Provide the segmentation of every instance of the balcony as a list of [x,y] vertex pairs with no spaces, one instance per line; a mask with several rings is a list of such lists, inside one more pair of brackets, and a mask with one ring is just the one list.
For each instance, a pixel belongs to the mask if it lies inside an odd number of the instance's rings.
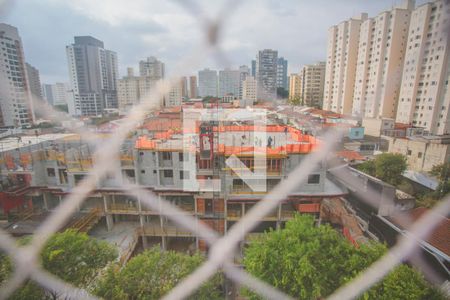
[[148,223],[143,226],[144,227],[138,228],[138,234],[142,236],[156,236],[160,237],[164,236],[173,237],[192,237],[196,236],[193,233],[186,229],[177,227],[172,225],[163,225],[163,227],[160,226],[162,225],[156,224]]

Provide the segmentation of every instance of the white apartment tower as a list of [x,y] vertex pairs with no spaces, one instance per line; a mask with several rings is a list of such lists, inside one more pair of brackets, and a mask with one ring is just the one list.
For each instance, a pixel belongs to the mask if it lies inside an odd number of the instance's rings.
[[0,55],[2,58],[0,62],[0,126],[28,127],[31,126],[34,120],[34,112],[26,66],[22,42],[18,32],[17,28],[0,22]]
[[161,80],[156,77],[146,76],[134,76],[134,72],[132,68],[128,68],[127,76],[125,76],[121,79],[118,80],[118,97],[119,109],[122,111],[127,111],[133,106],[138,104],[142,101],[145,101],[158,82]]
[[243,82],[243,92],[242,99],[247,100],[249,100],[255,103],[257,99],[257,83],[256,79],[252,76],[247,76],[245,80]]
[[323,109],[333,111],[344,114],[350,114],[352,110],[352,103],[354,91],[356,67],[358,52],[358,48],[361,24],[367,19],[367,14],[363,13],[358,16],[350,19],[330,28],[328,32],[327,53]]
[[156,57],[150,56],[145,60],[141,60],[139,63],[139,68],[140,76],[148,76],[153,77],[157,79],[163,79],[165,76],[165,64],[157,59]]
[[406,45],[411,14],[414,7],[414,1],[410,0],[388,11],[385,11],[372,18],[367,19],[361,24],[360,29],[356,71],[353,95],[352,115],[365,118],[395,118],[400,89]]
[[217,97],[218,93],[218,86],[217,71],[208,69],[205,69],[198,72],[199,85],[198,86],[198,94],[200,97],[204,97],[208,96]]
[[397,122],[425,128],[429,133],[439,135],[450,134],[450,93],[449,89],[450,71],[449,45],[450,27],[450,1],[441,0],[424,4],[416,8],[412,13],[409,29],[409,34],[406,49],[404,68],[396,117]]

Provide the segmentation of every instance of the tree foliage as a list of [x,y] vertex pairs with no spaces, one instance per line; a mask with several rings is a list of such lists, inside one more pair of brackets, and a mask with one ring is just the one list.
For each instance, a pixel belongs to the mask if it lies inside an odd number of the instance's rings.
[[[86,233],[78,233],[72,230],[67,231],[53,235],[45,246],[41,254],[41,261],[43,268],[57,276],[63,280],[81,288],[87,288],[95,278],[100,270],[117,257],[117,252],[115,248],[105,242],[90,238]],[[45,291],[33,282],[29,281],[14,293],[11,299],[44,299],[53,298],[56,296],[51,292]],[[0,283],[7,279],[10,275],[12,271],[12,265],[10,260],[5,254],[0,257]]]
[[369,175],[374,176],[384,181],[393,185],[397,185],[401,183],[403,179],[402,174],[407,168],[406,158],[402,154],[390,153],[384,153],[376,156],[374,160],[367,161],[357,166],[359,170]]
[[406,170],[407,166],[406,159],[402,154],[390,153],[384,153],[377,156],[375,160],[375,173],[377,177],[386,182],[391,184],[396,185],[400,183],[402,179],[402,173]]
[[[287,223],[285,229],[277,231],[271,231],[250,243],[249,247],[245,250],[244,263],[245,268],[252,274],[278,288],[288,294],[299,299],[318,299],[329,295],[340,286],[348,282],[385,253],[386,249],[384,245],[377,243],[364,244],[356,248],[340,236],[334,229],[327,225],[315,227],[313,218],[309,216],[297,216]],[[393,271],[380,283],[365,293],[361,298],[366,299],[432,299],[427,297],[436,293],[425,282],[421,275],[407,266],[400,266]],[[245,290],[246,295],[251,299],[259,299],[258,295]],[[400,286],[395,286],[396,281]],[[441,299],[437,297],[433,299]]]
[[[203,257],[198,254],[192,256],[172,251],[161,251],[159,247],[154,247],[131,259],[124,268],[120,270],[117,265],[111,266],[108,270],[106,275],[99,283],[96,289],[97,295],[106,299],[159,299],[174,287],[185,277],[196,269],[203,261]],[[191,298],[194,299],[221,299],[223,296],[219,288],[220,282],[220,277],[216,276],[201,286]]]
[[299,96],[292,96],[294,97],[289,97],[288,102],[289,104],[293,105],[297,105],[297,106],[301,104],[301,97]]

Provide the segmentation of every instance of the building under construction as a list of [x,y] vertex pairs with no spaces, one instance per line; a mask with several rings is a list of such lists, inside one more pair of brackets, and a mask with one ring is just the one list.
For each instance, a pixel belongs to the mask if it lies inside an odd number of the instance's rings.
[[[178,227],[166,216],[147,208],[138,200],[120,190],[123,181],[127,180],[153,192],[160,198],[171,203],[222,234],[230,228],[258,202],[269,191],[281,181],[313,151],[321,144],[315,137],[303,134],[299,129],[286,125],[272,124],[261,126],[252,125],[247,122],[199,122],[192,128],[174,128],[153,131],[149,130],[141,131],[124,143],[120,156],[121,174],[108,175],[99,181],[96,188],[79,208],[78,219],[68,221],[68,226],[86,232],[95,226],[102,226],[112,231],[116,225],[126,223],[134,228],[134,241],[142,244],[144,248],[157,244],[167,249],[206,250],[206,244],[186,229]],[[52,210],[63,201],[77,183],[85,177],[95,164],[93,157],[94,148],[74,133],[33,137],[11,138],[9,147],[4,148],[1,154],[2,191],[0,195],[0,214],[5,218],[24,218]],[[313,173],[309,174],[305,183],[301,185],[270,214],[263,219],[251,234],[264,232],[270,228],[281,228],[297,212],[320,215],[322,200],[337,198],[345,194],[345,189],[326,177],[326,162],[321,162]],[[265,170],[264,177],[242,179],[239,169],[255,172],[259,167]],[[235,167],[226,162],[232,156],[239,159],[242,164]],[[266,189],[254,189],[253,183],[261,185]],[[258,157],[264,153],[263,165]]]

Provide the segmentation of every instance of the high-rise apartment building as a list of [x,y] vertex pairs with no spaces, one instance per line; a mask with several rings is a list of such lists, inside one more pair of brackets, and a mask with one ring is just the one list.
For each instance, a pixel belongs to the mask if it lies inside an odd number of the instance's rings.
[[187,98],[188,96],[188,78],[184,76],[182,77],[181,78],[181,89],[182,93],[181,94],[182,98]]
[[276,100],[277,84],[277,75],[278,53],[276,50],[266,49],[258,52],[256,60],[256,78],[258,86],[257,93],[257,100]]
[[406,48],[405,59],[396,118],[397,122],[423,127],[430,133],[439,135],[450,134],[450,92],[449,88],[450,72],[449,30],[450,26],[450,2],[443,0],[424,4],[416,8],[412,13],[409,29],[409,34]]
[[287,92],[288,88],[288,78],[287,74],[288,70],[288,61],[282,57],[279,57],[277,61],[277,88],[282,88],[286,90]]
[[166,98],[165,97],[165,102],[164,104],[166,107],[179,106],[182,104],[183,92],[183,79],[180,79],[180,81],[172,86],[171,87]]
[[239,94],[239,98],[242,99],[243,93],[243,81],[249,76],[251,76],[251,72],[250,68],[246,65],[242,65],[239,67],[240,75],[240,83]]
[[28,127],[31,126],[34,120],[34,112],[29,82],[27,74],[22,42],[18,32],[17,28],[0,22],[0,55],[2,58],[2,63],[0,63],[0,126]]
[[322,107],[325,76],[325,70],[326,66],[325,62],[317,62],[316,64],[306,65],[303,67],[298,75],[300,78],[300,85],[297,89],[299,90],[299,94],[300,104],[313,107]]
[[224,69],[219,71],[218,85],[218,97],[221,98],[225,96],[230,96],[239,97],[240,93],[241,79],[241,70]]
[[327,59],[325,77],[324,99],[323,106],[324,110],[330,110],[349,115],[352,111],[352,106],[354,91],[356,67],[358,55],[358,51],[360,31],[361,24],[367,19],[367,14],[363,13],[358,16],[350,19],[330,28],[328,32],[327,53]]
[[252,76],[247,76],[245,80],[243,82],[243,92],[242,99],[247,100],[249,100],[254,103],[257,99],[257,83],[256,79]]
[[157,58],[152,56],[150,57],[149,57],[145,60],[141,60],[139,63],[139,70],[140,76],[148,76],[153,77],[156,79],[164,79],[165,75],[165,64],[157,59]]
[[196,76],[190,76],[189,79],[189,97],[192,98],[197,98],[198,95],[197,78]]
[[28,63],[26,63],[26,71],[27,73],[30,90],[34,105],[35,103],[36,105],[36,101],[40,101],[42,98],[42,93],[41,88],[40,77],[38,69],[34,67]]
[[118,108],[116,87],[118,76],[118,65],[117,54],[112,51],[104,49],[104,45],[102,41],[90,36],[76,36],[72,45],[66,46],[70,81],[74,96],[74,103],[75,115],[98,115],[102,113],[104,108]]
[[158,81],[161,80],[154,77],[148,76],[134,76],[134,72],[132,68],[128,68],[127,76],[125,76],[121,79],[118,80],[118,95],[119,109],[122,111],[126,111],[133,106],[138,104],[146,98],[155,87]]
[[302,76],[299,74],[294,74],[294,73],[289,76],[289,99],[291,100],[295,100],[300,101],[300,99],[302,92]]
[[42,88],[43,98],[51,105],[65,105],[69,103],[72,99],[72,91],[71,93],[69,84],[65,83],[56,83],[54,84],[42,84]]
[[353,96],[352,113],[353,115],[365,118],[395,118],[400,89],[405,51],[407,41],[411,12],[414,7],[414,1],[405,1],[404,3],[387,11],[382,12],[375,17],[365,20],[361,25],[360,30],[356,71]]
[[198,89],[198,93],[200,97],[204,97],[208,96],[217,97],[218,95],[218,86],[217,71],[208,69],[205,69],[198,72],[199,84]]

